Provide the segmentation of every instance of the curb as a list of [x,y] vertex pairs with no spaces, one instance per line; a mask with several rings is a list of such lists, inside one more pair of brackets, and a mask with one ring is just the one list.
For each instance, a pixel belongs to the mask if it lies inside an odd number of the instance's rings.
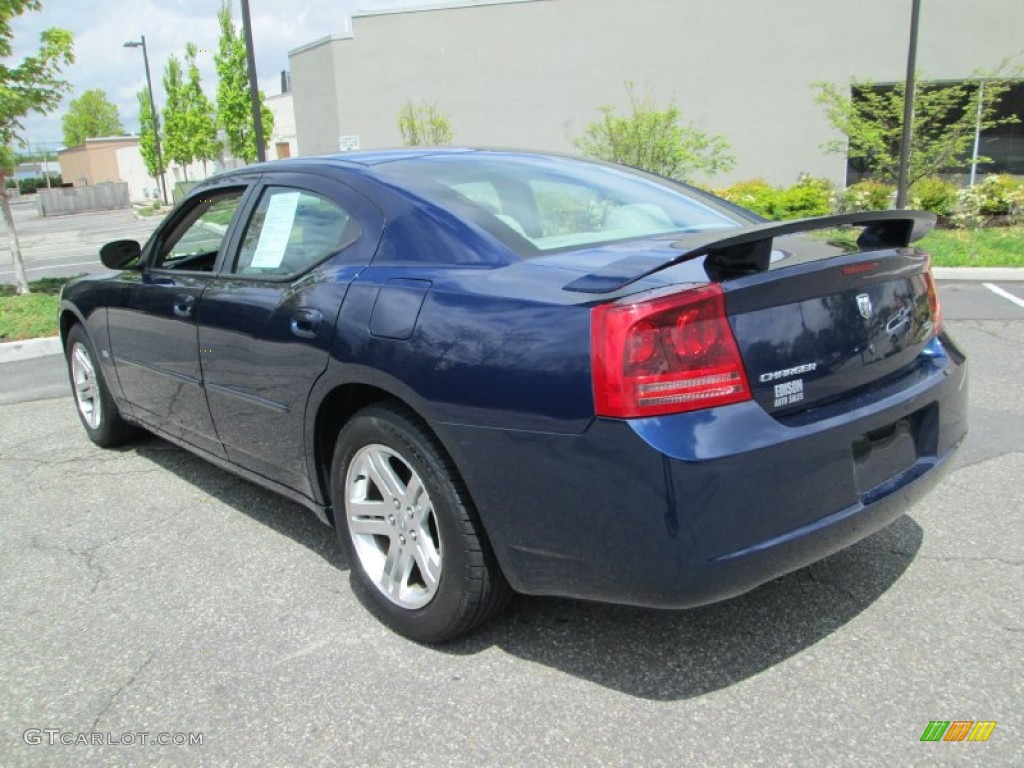
[[1014,267],[933,267],[933,273],[936,279],[942,281],[991,282],[1007,282],[1024,281],[1024,268]]
[[12,362],[31,359],[56,354],[61,354],[63,350],[59,336],[33,339],[20,341],[0,343],[0,363]]

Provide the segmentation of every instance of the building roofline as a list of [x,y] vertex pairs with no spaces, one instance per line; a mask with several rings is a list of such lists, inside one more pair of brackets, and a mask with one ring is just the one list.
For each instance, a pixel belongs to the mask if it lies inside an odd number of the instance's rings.
[[354,35],[349,29],[341,33],[328,35],[292,49],[287,52],[288,57],[309,51],[318,47],[340,40],[352,39]]
[[56,151],[57,155],[64,153],[82,150],[92,143],[103,143],[118,142],[122,143],[131,142],[139,142],[141,136],[137,135],[127,135],[123,136],[116,136],[87,138],[83,143],[70,147],[66,147]]
[[352,19],[376,16],[463,9],[481,6],[538,2],[543,0],[452,0],[442,1],[429,5],[405,6],[372,10],[357,10],[352,15]]
[[353,20],[359,18],[449,10],[456,10],[484,6],[541,2],[547,0],[450,0],[446,2],[442,1],[428,5],[414,6],[402,6],[393,8],[374,10],[357,10],[345,19],[346,28],[341,32],[328,35],[291,49],[287,53],[288,57],[307,52],[318,47],[337,41],[354,39]]

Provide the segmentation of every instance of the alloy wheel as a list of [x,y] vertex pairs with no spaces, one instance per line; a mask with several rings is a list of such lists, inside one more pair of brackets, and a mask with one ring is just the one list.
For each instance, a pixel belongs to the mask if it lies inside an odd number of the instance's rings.
[[428,604],[437,592],[442,570],[442,547],[433,505],[424,483],[409,461],[392,448],[381,444],[370,444],[357,451],[349,464],[345,484],[345,511],[348,528],[360,565],[378,590],[392,602],[405,609],[418,609]]
[[86,424],[92,429],[98,429],[102,420],[102,406],[98,379],[95,368],[87,347],[79,341],[73,345],[71,357],[71,364],[75,398],[79,410]]

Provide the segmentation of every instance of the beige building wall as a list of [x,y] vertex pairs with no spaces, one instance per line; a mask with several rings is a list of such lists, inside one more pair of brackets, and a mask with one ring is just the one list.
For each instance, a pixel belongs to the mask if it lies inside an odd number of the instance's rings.
[[[862,0],[856,3],[818,0],[714,0],[516,0],[500,3],[355,17],[351,34],[322,39],[290,53],[298,141],[304,155],[338,151],[340,136],[358,136],[361,149],[400,145],[396,114],[406,100],[434,102],[450,116],[457,144],[518,147],[573,152],[573,141],[604,105],[626,106],[625,80],[661,99],[673,99],[688,119],[705,131],[726,134],[739,161],[735,171],[715,178],[715,184],[759,175],[776,184],[792,183],[802,171],[843,181],[845,157],[825,154],[818,147],[834,135],[812,96],[816,81],[849,82],[852,75],[892,83],[905,77],[910,1]],[[991,68],[1024,50],[1024,3],[1020,0],[930,0],[922,5],[918,68],[930,78],[961,79],[980,67]]]
[[81,145],[63,150],[58,153],[62,179],[76,186],[85,186],[124,180],[119,169],[117,154],[118,150],[123,148],[138,147],[138,137],[89,138]]

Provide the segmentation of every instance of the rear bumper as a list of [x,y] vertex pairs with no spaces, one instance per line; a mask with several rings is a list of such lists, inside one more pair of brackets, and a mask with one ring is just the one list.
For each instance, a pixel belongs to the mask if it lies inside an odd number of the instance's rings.
[[[967,380],[965,360],[948,338],[933,344],[914,370],[886,386],[784,423],[769,416],[755,401],[670,417],[625,421],[598,419],[580,436],[447,426],[445,438],[461,468],[498,558],[512,586],[519,591],[666,608],[692,607],[732,597],[851,545],[901,516],[939,480],[967,431]],[[883,435],[864,458],[864,435]]]

